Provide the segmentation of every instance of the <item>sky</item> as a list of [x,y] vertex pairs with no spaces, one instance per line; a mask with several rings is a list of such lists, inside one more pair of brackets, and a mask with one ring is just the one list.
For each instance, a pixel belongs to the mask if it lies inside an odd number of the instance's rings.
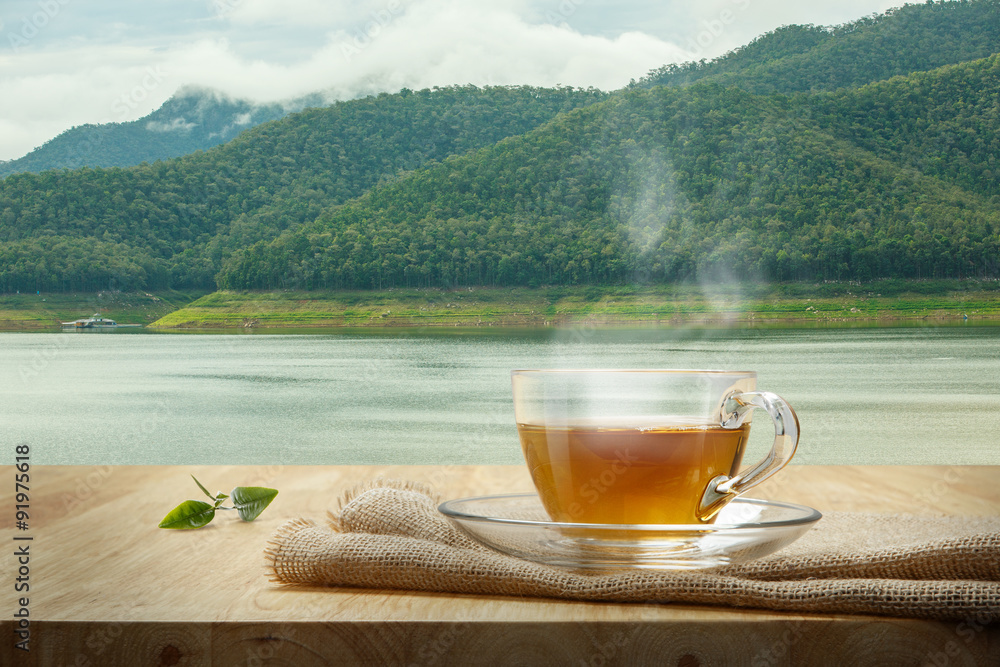
[[716,57],[784,24],[836,25],[900,5],[899,0],[698,0],[280,0],[0,0],[0,161],[18,158],[65,130],[81,124],[131,121],[149,114],[184,86],[208,87],[230,96],[270,103],[322,91],[332,100],[380,92],[457,84],[575,86],[614,90],[664,64]]

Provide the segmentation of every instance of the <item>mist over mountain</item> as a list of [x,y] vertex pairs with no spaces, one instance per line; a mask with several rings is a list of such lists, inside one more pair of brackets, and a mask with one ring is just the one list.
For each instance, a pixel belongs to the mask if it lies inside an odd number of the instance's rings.
[[232,99],[215,91],[187,87],[181,90],[151,114],[131,122],[83,125],[69,129],[20,158],[0,163],[0,177],[26,172],[38,173],[48,169],[74,169],[82,167],[126,167],[180,156],[226,143],[244,130],[310,106],[326,104],[319,94],[281,104],[259,104],[245,100]]
[[759,95],[706,83],[683,88],[635,89],[559,117],[532,132],[424,169],[320,215],[316,220],[230,256],[217,280],[228,289],[427,287],[431,286],[644,283],[729,280],[806,280],[996,276],[1000,270],[1000,196],[992,172],[998,154],[1000,55],[831,94]]
[[788,25],[764,34],[744,46],[713,60],[666,65],[651,72],[636,84],[642,87],[689,85],[702,80],[758,93],[833,90],[842,87],[854,87],[897,76],[986,57],[1000,51],[1000,3],[996,0],[971,0],[936,2],[928,1],[922,4],[910,4],[838,26]]
[[[638,84],[611,94],[591,89],[463,86],[384,94],[301,111],[245,130],[223,145],[184,156],[125,168],[93,168],[13,174],[0,181],[0,291],[212,287],[236,289],[655,283],[713,280],[865,280],[883,277],[1000,277],[1000,73],[998,0],[915,4],[836,28],[786,26],[710,63],[664,68]],[[237,102],[202,104],[198,95],[143,120],[146,137],[235,132],[262,117]]]
[[239,248],[277,236],[283,230],[316,218],[323,210],[362,194],[379,183],[399,178],[426,164],[493,144],[507,136],[523,134],[559,114],[607,97],[597,90],[465,86],[387,94],[305,110],[243,132],[227,144],[179,158],[126,168],[59,170],[11,175],[0,181],[0,290],[91,290],[120,287],[212,286],[223,257]]

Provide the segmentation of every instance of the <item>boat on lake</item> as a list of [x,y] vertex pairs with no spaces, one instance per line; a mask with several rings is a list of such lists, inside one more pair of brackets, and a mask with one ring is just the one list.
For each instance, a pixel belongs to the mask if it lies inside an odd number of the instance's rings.
[[99,313],[95,313],[92,317],[79,319],[71,322],[62,322],[62,329],[79,330],[102,329],[112,329],[124,327],[137,327],[142,326],[137,324],[120,324],[113,320],[101,317]]

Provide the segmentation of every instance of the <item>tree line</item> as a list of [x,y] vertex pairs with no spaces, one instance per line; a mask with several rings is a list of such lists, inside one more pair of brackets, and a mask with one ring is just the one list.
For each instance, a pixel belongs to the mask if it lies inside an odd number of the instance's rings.
[[186,288],[376,288],[414,286],[656,283],[713,279],[768,280],[860,280],[885,277],[997,276],[1000,136],[998,55],[930,69],[998,50],[1000,0],[910,5],[832,29],[803,26],[784,27],[712,62],[670,66],[613,95],[592,89],[460,86],[380,95],[304,111],[248,130],[222,147],[130,168],[87,168],[12,175],[0,181],[0,291]]
[[[993,96],[1000,87],[998,57],[854,90],[820,95],[760,96],[705,83],[682,89],[633,89],[606,101],[561,116],[532,132],[418,171],[397,182],[384,185],[293,230],[230,255],[218,276],[218,286],[229,289],[318,288],[381,288],[395,286],[516,285],[683,281],[728,278],[764,280],[822,280],[997,276],[1000,253],[1000,214],[993,184],[985,185],[992,145],[999,129]],[[955,114],[957,99],[965,111]]]
[[[223,146],[179,158],[125,168],[86,168],[11,175],[0,181],[0,291],[103,289],[112,284],[148,288],[212,287],[223,258],[235,250],[274,237],[286,229],[315,218],[324,210],[359,196],[380,182],[395,180],[425,164],[445,159],[533,129],[560,113],[607,97],[594,89],[456,86],[380,95],[307,110],[249,130]],[[116,261],[108,261],[108,254],[121,255]]]

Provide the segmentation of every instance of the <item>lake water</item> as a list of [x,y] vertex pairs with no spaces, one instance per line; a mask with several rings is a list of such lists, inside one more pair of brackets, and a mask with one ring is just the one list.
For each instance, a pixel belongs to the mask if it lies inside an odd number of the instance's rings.
[[[1,462],[12,464],[14,443],[30,443],[33,464],[505,464],[522,462],[514,423],[509,374],[511,369],[536,367],[717,368],[759,371],[758,387],[783,395],[798,411],[802,433],[796,464],[1000,464],[1000,326],[926,328],[600,331],[585,328],[526,332],[497,331],[451,332],[394,331],[305,334],[0,333],[0,394],[5,447]],[[764,450],[773,437],[768,420],[757,418],[748,460]]]

